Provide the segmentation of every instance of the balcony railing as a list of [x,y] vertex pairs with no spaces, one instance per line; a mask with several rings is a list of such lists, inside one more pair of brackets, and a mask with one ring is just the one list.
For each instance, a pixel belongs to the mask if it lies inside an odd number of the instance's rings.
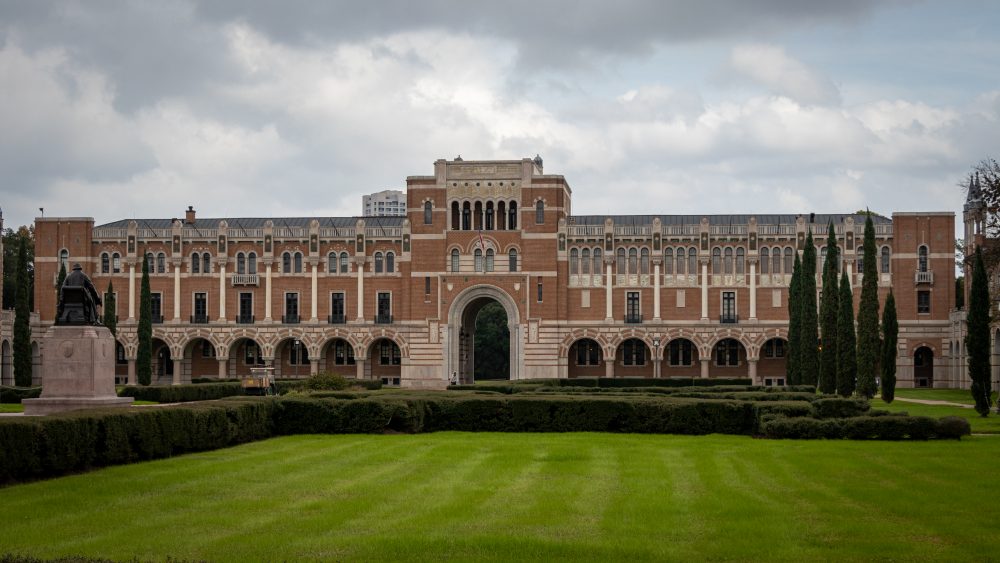
[[624,317],[624,324],[640,324],[644,321],[641,314],[626,314]]
[[725,324],[735,324],[739,322],[739,315],[728,315],[724,314],[720,316],[720,323]]
[[254,324],[255,318],[253,315],[237,315],[236,320],[236,324]]
[[391,314],[377,314],[375,318],[375,324],[392,324],[393,318]]
[[282,324],[300,324],[300,315],[282,315]]
[[258,286],[258,274],[233,274],[231,280],[231,286]]
[[933,271],[916,271],[915,274],[915,284],[933,284]]
[[346,324],[346,315],[342,314],[336,315],[328,315],[328,324]]
[[190,320],[190,324],[207,324],[209,321],[207,314],[194,314],[196,315],[191,315]]

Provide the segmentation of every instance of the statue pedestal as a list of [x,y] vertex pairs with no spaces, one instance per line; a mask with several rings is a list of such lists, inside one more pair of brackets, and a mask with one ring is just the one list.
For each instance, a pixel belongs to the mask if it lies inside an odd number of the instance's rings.
[[54,326],[49,329],[43,341],[44,352],[42,365],[43,387],[40,398],[22,400],[25,415],[42,415],[71,410],[105,407],[122,407],[131,405],[133,399],[129,397],[117,397],[114,383],[115,355],[115,340],[106,326]]

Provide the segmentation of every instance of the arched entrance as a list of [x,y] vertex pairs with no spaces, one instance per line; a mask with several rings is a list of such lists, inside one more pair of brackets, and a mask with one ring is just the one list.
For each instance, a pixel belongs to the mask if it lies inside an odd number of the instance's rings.
[[310,376],[311,364],[306,343],[299,338],[291,337],[279,342],[275,349],[275,359],[274,364],[276,377],[295,379],[306,378]]
[[681,337],[670,340],[664,347],[664,358],[661,376],[665,378],[680,377],[700,377],[700,367],[699,348],[689,339]]
[[162,340],[158,338],[151,339],[152,361],[152,378],[154,384],[168,384],[172,383],[174,372],[174,367],[169,346]]
[[589,338],[582,338],[573,342],[569,349],[568,366],[568,377],[572,378],[581,377],[598,377],[603,376],[605,371],[604,364],[603,350],[597,341]]
[[368,352],[369,363],[368,368],[372,379],[381,380],[382,384],[388,386],[399,386],[401,382],[401,373],[402,355],[400,347],[396,342],[389,338],[382,337],[375,340],[371,344]]
[[185,382],[195,378],[219,378],[219,363],[216,356],[216,347],[209,340],[198,337],[188,342],[184,349],[182,367],[184,374],[189,377],[182,378]]
[[473,383],[475,379],[475,346],[476,320],[482,310],[491,303],[498,303],[506,316],[509,346],[508,357],[508,368],[505,374],[495,374],[502,379],[520,379],[522,375],[520,356],[520,336],[519,313],[516,303],[505,291],[490,285],[477,285],[464,290],[453,302],[449,311],[447,379],[465,383]]
[[787,341],[781,338],[776,337],[768,340],[762,346],[760,351],[757,372],[758,379],[766,385],[776,385],[781,386],[785,384],[785,380],[787,368],[787,362],[786,358],[788,347]]
[[711,364],[710,376],[719,377],[748,377],[747,353],[743,345],[739,340],[732,338],[725,338],[718,341],[713,348],[713,356]]
[[322,351],[323,358],[321,359],[323,370],[327,373],[340,375],[346,377],[353,378],[357,376],[355,354],[355,350],[352,344],[343,338],[335,338],[327,342]]
[[934,383],[933,356],[933,352],[929,347],[921,346],[914,351],[914,383],[915,387],[932,388]]
[[628,338],[617,346],[615,359],[616,363],[614,375],[618,377],[653,377],[653,364],[650,350],[644,341],[638,338]]
[[261,348],[255,340],[248,337],[244,337],[237,340],[230,345],[227,356],[229,377],[238,377],[250,374],[252,368],[257,367],[265,367],[265,362]]

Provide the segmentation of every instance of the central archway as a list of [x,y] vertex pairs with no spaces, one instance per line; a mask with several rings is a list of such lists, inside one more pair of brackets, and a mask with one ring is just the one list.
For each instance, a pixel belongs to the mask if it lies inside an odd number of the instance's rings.
[[509,360],[508,379],[519,379],[521,372],[520,319],[517,305],[508,293],[497,287],[489,285],[478,285],[466,289],[454,300],[449,310],[448,323],[448,356],[446,377],[449,381],[456,380],[461,383],[474,383],[476,319],[483,308],[490,303],[498,303],[503,309],[506,316],[509,335]]

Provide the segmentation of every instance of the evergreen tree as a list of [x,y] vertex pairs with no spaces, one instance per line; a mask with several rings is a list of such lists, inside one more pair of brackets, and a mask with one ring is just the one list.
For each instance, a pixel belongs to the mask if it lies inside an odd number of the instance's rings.
[[876,369],[878,364],[880,339],[879,328],[878,275],[876,265],[876,251],[874,226],[870,213],[866,218],[863,247],[863,279],[858,314],[857,341],[857,368],[858,372],[857,385],[858,394],[867,399],[873,398],[877,389],[876,380]]
[[67,275],[65,263],[60,262],[60,267],[57,278],[56,287],[56,302],[58,307],[59,300],[61,295],[61,290]]
[[792,277],[789,286],[788,309],[789,320],[788,343],[788,350],[786,356],[786,384],[791,385],[801,384],[801,372],[799,366],[799,358],[801,323],[800,293],[801,289],[801,263],[797,251],[795,255]]
[[971,390],[977,412],[984,417],[988,415],[992,401],[991,389],[990,340],[989,316],[990,302],[989,290],[986,272],[982,257],[981,249],[977,247],[975,256],[971,282],[967,320],[967,331],[965,342],[967,350],[969,375],[972,381]]
[[497,302],[491,302],[484,306],[478,314],[475,323],[474,371],[476,380],[509,379],[509,347],[510,341],[507,317],[505,309]]
[[838,296],[840,292],[838,288],[839,252],[834,226],[832,221],[829,225],[826,256],[823,266],[823,289],[820,307],[820,315],[822,343],[819,384],[819,388],[822,393],[831,394],[837,392],[837,365],[839,356],[837,351],[838,337]]
[[29,296],[32,290],[28,277],[27,243],[23,238],[19,243],[16,271],[15,319],[14,324],[13,363],[15,386],[28,387],[32,382],[32,355],[29,300]]
[[960,310],[964,309],[965,303],[964,280],[964,276],[958,276],[955,280],[955,293],[956,297],[955,304],[956,309]]
[[886,403],[891,403],[894,399],[896,365],[898,340],[898,326],[894,296],[891,289],[885,303],[882,319],[882,336],[880,370],[881,374],[881,397]]
[[110,331],[113,337],[117,335],[117,321],[116,302],[114,294],[113,283],[109,281],[108,287],[105,295],[103,309],[103,323]]
[[152,378],[152,321],[151,298],[148,260],[142,258],[142,273],[140,303],[138,326],[138,345],[136,361],[137,379],[141,385],[150,385]]
[[849,278],[846,271],[841,276],[838,301],[839,305],[837,324],[837,339],[836,392],[843,397],[849,397],[854,393],[857,374],[856,341],[853,305],[853,295]]
[[810,228],[806,238],[802,261],[800,287],[801,327],[799,361],[801,384],[806,385],[816,385],[819,371],[818,328],[816,289],[816,250]]

